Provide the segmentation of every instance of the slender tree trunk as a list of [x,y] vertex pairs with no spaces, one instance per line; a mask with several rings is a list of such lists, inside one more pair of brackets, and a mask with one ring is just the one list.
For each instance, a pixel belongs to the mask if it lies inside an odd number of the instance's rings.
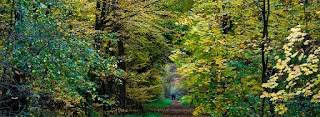
[[[119,62],[118,64],[119,68],[125,71],[126,69],[125,61],[123,57],[125,55],[124,50],[124,46],[122,45],[124,45],[121,39],[119,39],[118,44],[118,49],[119,55],[118,53],[119,58]],[[125,109],[126,107],[126,79],[122,78],[120,78],[122,82],[122,83],[119,88],[120,90],[120,96],[119,101],[120,99],[120,105],[122,109]]]
[[308,26],[308,17],[309,13],[308,15],[306,11],[307,4],[308,6],[308,1],[306,0],[304,0],[304,10],[305,24],[306,28],[305,29],[305,33],[309,33]]
[[[100,17],[97,13],[96,15],[95,26],[95,30],[101,30]],[[96,10],[98,10],[99,12],[100,8],[100,4],[101,4],[98,0],[96,3]]]
[[11,22],[11,26],[14,26],[14,21],[12,19],[13,19],[13,15],[15,7],[15,0],[12,1],[12,6],[10,16],[11,18],[10,22],[11,20],[10,24]]
[[[124,57],[125,53],[124,43],[123,42],[122,37],[119,37],[118,44],[118,58],[119,64],[118,62],[118,67],[123,70],[126,71],[126,65]],[[120,92],[119,97],[120,106],[122,109],[126,109],[126,79],[122,78],[119,79],[123,82],[122,83],[119,87]],[[115,22],[113,25],[112,33],[113,32],[118,32],[122,27],[122,25]],[[113,12],[114,12],[119,9],[117,5],[117,0],[112,0],[112,8]],[[116,13],[115,18],[115,19],[119,19]],[[125,115],[125,113],[123,112],[120,113],[123,115]]]
[[[270,42],[270,40],[268,36],[268,21],[270,13],[270,1],[268,0],[263,0],[262,16],[263,18],[263,39],[264,39],[261,45],[261,55],[262,61],[261,59],[262,69],[262,83],[266,83],[268,79],[267,75],[268,63],[268,58],[265,51],[265,45],[269,46],[268,45]],[[274,106],[271,101],[267,101],[269,102],[271,116],[274,117],[275,115]],[[263,117],[265,113],[264,114],[265,108],[265,98],[263,98],[262,101],[261,111],[261,115],[259,116]],[[270,89],[266,89],[264,90],[270,93],[273,91]]]
[[[262,66],[262,83],[266,83],[267,79],[266,81],[266,71],[265,56],[265,41],[263,41],[261,45],[261,55],[262,61],[261,59],[262,64],[261,62]],[[263,9],[262,14],[264,26],[263,27],[263,38],[267,37],[266,36],[267,27],[265,17],[266,19],[266,14],[265,16],[266,12],[265,5],[265,0],[263,0]],[[260,117],[263,117],[264,116],[265,102],[265,98],[262,99],[261,113]]]

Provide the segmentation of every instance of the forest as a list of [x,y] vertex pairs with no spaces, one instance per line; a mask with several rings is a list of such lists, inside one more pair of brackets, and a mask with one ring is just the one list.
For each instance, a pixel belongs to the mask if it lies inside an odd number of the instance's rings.
[[0,0],[0,117],[53,117],[57,116],[120,117],[238,117],[244,116],[251,117],[315,117],[320,115],[320,0]]

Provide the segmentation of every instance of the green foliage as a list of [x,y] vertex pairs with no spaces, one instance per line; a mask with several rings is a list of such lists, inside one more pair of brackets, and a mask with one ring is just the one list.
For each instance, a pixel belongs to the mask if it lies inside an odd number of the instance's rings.
[[[209,114],[213,116],[221,116],[225,115],[232,116],[253,116],[267,114],[264,116],[272,116],[266,112],[266,108],[272,110],[272,106],[265,101],[260,96],[263,91],[269,91],[262,85],[261,70],[261,46],[265,47],[266,56],[268,64],[267,74],[268,78],[278,71],[273,70],[276,62],[274,59],[268,59],[277,56],[285,56],[281,51],[284,39],[289,34],[287,30],[293,27],[297,24],[301,24],[304,30],[309,33],[312,39],[318,40],[316,33],[318,35],[317,25],[319,22],[316,7],[319,3],[315,1],[306,3],[299,1],[290,1],[290,3],[281,0],[270,1],[270,9],[271,13],[269,19],[269,37],[266,44],[261,44],[264,40],[262,37],[263,25],[261,13],[260,9],[264,6],[262,1],[247,0],[227,1],[222,0],[210,1],[196,1],[191,11],[186,15],[181,17],[176,24],[182,26],[187,25],[189,29],[182,38],[178,39],[182,43],[177,46],[170,58],[179,66],[178,71],[184,78],[184,82],[182,86],[189,90],[189,94],[184,98],[191,101],[197,107],[193,115],[200,116],[203,114]],[[279,87],[285,87],[284,84],[279,83]],[[305,110],[299,111],[302,115]],[[319,67],[315,66],[312,68],[316,69]],[[278,105],[275,110],[279,110]],[[307,56],[302,57],[307,59]],[[308,111],[314,106],[311,106]]]
[[144,106],[148,108],[164,108],[172,104],[172,101],[169,99],[165,99],[161,100],[149,103],[145,104]]
[[[166,1],[151,0],[149,1],[117,1],[117,3],[106,3],[108,11],[105,11],[105,18],[101,18],[100,21],[105,21],[103,33],[110,33],[114,34],[113,37],[122,42],[124,47],[124,55],[118,56],[118,59],[122,59],[126,66],[126,70],[122,76],[127,81],[126,88],[127,97],[134,102],[132,105],[150,102],[158,99],[162,99],[164,94],[163,87],[163,80],[162,75],[164,75],[164,64],[169,60],[167,56],[171,50],[164,35],[165,34],[171,31],[165,23],[168,22],[176,15],[166,9]],[[101,45],[107,45],[100,50],[111,54],[114,53],[119,53],[119,50],[113,49],[120,45],[115,44],[115,45],[110,44],[110,41],[102,41]],[[99,15],[103,15],[102,11]]]
[[[50,1],[35,1],[11,0],[3,1],[4,4],[0,5],[1,29],[1,36],[5,34],[5,37],[1,37],[0,44],[1,54],[5,59],[1,58],[1,73],[8,77],[14,77],[13,73],[21,74],[25,74],[24,81],[18,81],[24,90],[28,90],[26,97],[30,103],[26,103],[27,107],[25,112],[29,113],[48,110],[56,110],[59,114],[72,115],[82,114],[92,115],[94,110],[104,109],[108,106],[113,105],[112,109],[117,108],[119,101],[115,101],[119,95],[118,88],[120,84],[124,83],[120,78],[127,80],[129,82],[126,86],[129,100],[133,100],[137,105],[163,98],[163,80],[161,75],[165,74],[162,66],[168,61],[167,57],[170,49],[166,42],[165,33],[170,32],[165,23],[175,15],[157,7],[168,5],[169,4],[161,1],[125,1],[111,2],[86,0],[70,1],[66,0]],[[124,42],[125,56],[114,57],[118,53],[117,44],[120,40]],[[127,71],[117,69],[117,64],[121,58],[126,63]],[[13,83],[12,79],[6,83]],[[10,98],[13,95],[6,95]],[[44,105],[48,109],[43,109]],[[102,8],[108,6],[108,9]],[[7,11],[3,9],[12,9]],[[99,26],[103,28],[98,29]]]
[[[103,105],[111,105],[112,101],[106,99],[107,94],[99,95],[97,91],[99,87],[95,80],[95,76],[105,76],[116,70],[114,69],[115,57],[102,58],[99,54],[93,47],[92,41],[86,41],[87,36],[77,37],[72,31],[72,29],[63,27],[66,25],[72,26],[74,24],[66,22],[72,17],[67,14],[59,15],[51,15],[58,13],[60,9],[68,9],[68,5],[63,5],[63,2],[43,2],[17,1],[16,2],[21,10],[22,19],[16,21],[15,25],[11,28],[15,31],[6,37],[8,38],[4,41],[5,48],[2,54],[5,58],[2,63],[6,64],[1,68],[8,72],[2,72],[1,74],[12,78],[11,73],[24,74],[20,80],[8,81],[2,78],[2,82],[14,82],[20,84],[22,89],[28,89],[28,95],[18,95],[19,98],[25,97],[30,104],[25,107],[26,111],[31,114],[42,110],[43,106],[47,106],[48,109],[55,109],[58,113],[71,115],[75,112],[85,114],[85,105],[91,100],[99,99]],[[51,13],[47,13],[48,9],[45,5],[50,5],[52,5]],[[26,106],[22,104],[19,106]],[[88,108],[94,108],[89,106],[88,106]]]
[[[197,116],[207,115],[216,116],[272,116],[273,110],[282,116],[317,116],[320,112],[319,103],[320,98],[319,79],[319,28],[320,20],[319,1],[315,0],[203,0],[98,0],[43,0],[39,1],[13,0],[0,0],[0,114],[7,116],[41,116],[45,115],[84,116],[103,116],[112,112],[121,113],[126,109],[139,108],[143,105],[148,108],[164,108],[172,104],[171,100],[164,98],[165,91],[174,90],[187,95],[179,98],[183,105],[195,104],[196,108],[193,114]],[[265,2],[271,5],[266,8],[271,12],[266,21],[262,15]],[[165,65],[170,62],[169,57],[178,67],[176,71]],[[160,113],[147,113],[142,115],[127,115],[130,116],[160,116]],[[180,76],[173,72],[179,73],[182,77],[178,79],[171,78]],[[268,22],[268,31],[263,27]],[[269,36],[264,36],[266,30]],[[266,69],[260,70],[265,65]]]
[[[258,20],[252,12],[257,8],[252,4],[248,4],[254,1],[228,1],[230,2],[216,1],[212,2],[206,1],[201,2],[197,2],[188,16],[183,16],[178,24],[181,25],[190,25],[190,29],[183,38],[182,44],[175,50],[171,56],[171,60],[175,61],[180,67],[178,71],[185,79],[183,86],[189,89],[189,94],[185,99],[193,100],[192,103],[196,105],[195,115],[199,116],[202,114],[210,114],[220,116],[226,113],[230,115],[238,115],[241,113],[245,113],[249,115],[255,111],[250,108],[248,103],[257,103],[259,100],[250,99],[255,102],[247,102],[248,98],[253,97],[257,97],[262,90],[258,79],[260,71],[255,70],[259,67],[253,64],[246,64],[246,61],[258,61],[258,57],[253,54],[255,42],[253,39],[258,37],[262,34],[256,31],[262,24],[252,23]],[[227,31],[223,31],[223,22],[229,23],[228,27],[233,26]],[[230,20],[232,20],[233,24],[229,24]],[[258,105],[253,105],[255,109]],[[246,13],[241,11],[248,11]],[[242,108],[236,108],[240,106]]]
[[166,0],[164,7],[165,7],[169,10],[175,12],[183,12],[181,13],[187,12],[191,9],[195,1],[191,0],[179,0],[181,1],[173,0]]
[[164,92],[163,91],[163,80],[161,76],[159,75],[163,75],[160,73],[162,72],[157,69],[153,68],[153,69],[147,71],[143,73],[131,73],[128,77],[131,81],[130,85],[127,89],[128,97],[133,100],[137,102],[144,103],[152,102],[152,101],[160,99],[163,99]]
[[191,100],[192,99],[188,98],[188,96],[185,96],[181,97],[183,96],[178,96],[178,99],[181,101],[182,105],[191,105]]

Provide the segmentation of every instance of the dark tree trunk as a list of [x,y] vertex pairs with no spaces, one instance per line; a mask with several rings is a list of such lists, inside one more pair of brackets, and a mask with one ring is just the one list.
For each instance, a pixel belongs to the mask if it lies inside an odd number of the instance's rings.
[[[119,68],[125,71],[126,71],[126,67],[124,58],[123,56],[125,55],[124,50],[124,45],[121,39],[119,39],[118,44],[118,49],[119,55],[118,53],[119,59],[118,58],[119,62],[118,64]],[[120,78],[122,82],[122,83],[119,88],[120,90],[120,96],[119,96],[120,98],[119,99],[121,108],[124,109],[126,108],[126,79],[122,78]]]
[[304,12],[305,24],[306,28],[305,29],[305,33],[309,33],[308,27],[308,23],[309,17],[308,17],[310,14],[306,12],[306,8],[308,5],[308,1],[306,0],[304,0]]
[[[269,46],[268,45],[270,42],[270,40],[268,36],[268,21],[270,13],[270,4],[269,0],[263,0],[262,17],[263,17],[262,21],[263,19],[263,39],[264,39],[262,43],[261,44],[261,55],[262,61],[261,59],[262,69],[262,83],[266,83],[268,79],[267,75],[268,63],[268,58],[265,52],[265,45]],[[275,116],[274,106],[271,101],[268,100],[270,108],[269,112],[270,111],[272,117],[276,117]],[[265,98],[263,98],[262,101],[261,111],[261,115],[259,116],[263,117],[265,113],[264,114],[265,106]],[[264,90],[270,93],[271,93],[272,90],[267,88]]]
[[[126,65],[124,57],[125,53],[124,43],[123,42],[122,37],[118,37],[118,58],[119,64],[118,62],[118,67],[123,70],[126,71]],[[122,78],[119,79],[123,82],[122,83],[119,87],[120,92],[119,97],[120,106],[122,109],[126,109],[126,79]],[[112,32],[118,32],[122,27],[122,25],[117,23],[118,22],[114,22],[113,25]],[[117,5],[117,0],[112,0],[112,11],[114,12],[119,9]],[[119,19],[116,13],[115,16],[114,14],[115,19]],[[122,112],[121,114],[124,115],[126,114]]]

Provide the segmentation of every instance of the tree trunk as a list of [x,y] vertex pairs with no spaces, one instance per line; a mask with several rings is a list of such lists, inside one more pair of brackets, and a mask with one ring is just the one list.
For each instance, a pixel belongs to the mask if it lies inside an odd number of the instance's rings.
[[[124,44],[122,38],[123,37],[118,37],[118,58],[119,64],[118,62],[118,67],[123,70],[126,71],[126,67],[124,55],[125,55],[125,51]],[[122,82],[119,87],[120,92],[119,97],[120,106],[122,109],[126,109],[126,79],[122,78],[119,79],[122,81]],[[118,32],[122,27],[122,25],[117,23],[118,22],[114,22],[112,32]],[[117,0],[112,0],[112,11],[114,12],[119,9],[117,5]],[[115,16],[115,19],[119,19],[117,13]],[[126,114],[122,111],[121,114],[124,115]]]
[[[266,83],[268,79],[267,75],[268,63],[268,58],[265,54],[265,45],[269,46],[268,45],[270,41],[269,37],[268,36],[268,21],[270,13],[270,1],[268,0],[263,0],[262,16],[263,18],[263,39],[264,39],[262,43],[261,44],[261,55],[262,61],[261,59],[262,69],[262,83]],[[273,117],[275,116],[274,105],[268,99],[269,103],[271,116]],[[261,114],[260,116],[262,117],[264,116],[265,102],[266,99],[262,99]],[[270,89],[266,89],[264,90],[270,93],[273,91]]]
[[[122,78],[119,79],[123,82],[122,83],[119,88],[120,90],[120,97],[119,95],[120,106],[123,110],[124,109],[126,108],[126,79]],[[124,45],[121,39],[119,39],[118,44],[118,49],[119,55],[118,53],[119,59],[118,57],[119,62],[118,64],[119,68],[125,71],[126,70],[125,61],[123,56],[125,55],[124,50],[124,46],[122,45]]]

